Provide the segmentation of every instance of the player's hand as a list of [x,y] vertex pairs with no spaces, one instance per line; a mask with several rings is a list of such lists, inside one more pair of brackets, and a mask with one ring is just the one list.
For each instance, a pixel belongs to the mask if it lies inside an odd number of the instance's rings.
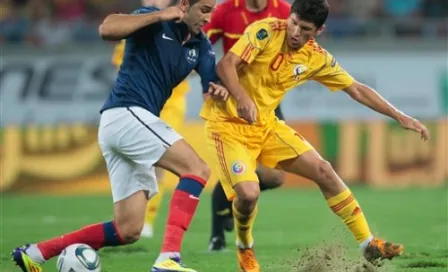
[[422,139],[425,141],[429,140],[430,137],[428,129],[419,121],[403,113],[399,113],[397,117],[397,120],[404,129],[409,130],[416,131],[414,132],[420,133]]
[[245,120],[251,124],[255,123],[257,119],[258,112],[256,107],[253,101],[247,96],[246,96],[238,100],[237,101],[237,112],[239,117]]
[[229,95],[229,91],[223,86],[210,82],[209,85],[208,93],[213,100],[218,101],[225,101],[228,99]]
[[160,11],[160,16],[162,21],[167,21],[174,20],[178,23],[182,21],[183,18],[185,13],[182,9],[177,6],[171,6],[167,8]]

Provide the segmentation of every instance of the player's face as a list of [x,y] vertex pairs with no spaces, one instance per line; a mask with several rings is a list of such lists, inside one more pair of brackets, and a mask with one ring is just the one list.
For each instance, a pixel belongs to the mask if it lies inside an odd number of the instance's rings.
[[295,14],[291,13],[287,21],[287,40],[288,46],[292,49],[300,49],[309,40],[318,34],[318,30],[314,23],[302,20]]
[[201,30],[204,25],[210,21],[211,14],[216,4],[216,0],[200,0],[190,7],[186,13],[183,20],[189,27],[190,31],[194,34],[198,34]]

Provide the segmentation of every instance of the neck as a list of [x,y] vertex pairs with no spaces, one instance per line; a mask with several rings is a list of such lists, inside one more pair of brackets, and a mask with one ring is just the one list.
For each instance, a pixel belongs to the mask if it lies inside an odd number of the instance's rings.
[[251,11],[256,12],[258,12],[266,8],[268,4],[268,0],[246,0],[246,8]]

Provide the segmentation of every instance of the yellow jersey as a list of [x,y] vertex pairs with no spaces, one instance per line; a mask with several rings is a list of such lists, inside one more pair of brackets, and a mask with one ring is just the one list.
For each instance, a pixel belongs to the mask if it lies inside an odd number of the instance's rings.
[[[184,80],[176,86],[173,90],[173,92],[167,102],[168,103],[178,98],[183,97],[189,92],[190,88],[188,80]],[[125,40],[121,40],[120,43],[115,46],[114,51],[112,57],[112,62],[114,66],[118,69],[122,63],[124,54],[125,46]]]
[[[286,20],[274,18],[269,18],[252,23],[246,30],[244,34],[230,50],[248,64],[238,71],[239,83],[254,102],[258,110],[258,117],[255,125],[262,126],[272,124],[276,117],[274,111],[280,103],[287,92],[291,89],[301,85],[310,80],[318,81],[333,91],[343,89],[353,84],[354,80],[349,74],[340,67],[333,56],[317,44],[315,40],[311,38],[300,50],[291,50],[286,43]],[[203,119],[214,121],[226,121],[238,123],[246,123],[246,121],[238,117],[236,101],[232,97],[224,102],[216,102],[210,99],[205,102],[200,114]]]

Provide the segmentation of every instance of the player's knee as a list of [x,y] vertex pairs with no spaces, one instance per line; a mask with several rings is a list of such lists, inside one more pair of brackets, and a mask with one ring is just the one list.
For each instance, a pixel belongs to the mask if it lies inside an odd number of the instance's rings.
[[318,181],[325,182],[330,182],[333,180],[334,172],[333,168],[329,162],[324,160],[320,160],[317,164],[317,177]]
[[140,236],[143,226],[128,224],[123,224],[118,226],[120,235],[122,240],[126,243],[124,244],[130,244],[134,243],[140,239]]
[[256,204],[257,201],[260,193],[260,191],[258,183],[254,182],[248,182],[241,184],[238,189],[235,187],[239,201],[244,202],[245,205],[252,205]]
[[126,232],[124,236],[122,237],[126,244],[131,244],[136,242],[140,239],[141,231],[142,230],[131,230],[127,232]]

